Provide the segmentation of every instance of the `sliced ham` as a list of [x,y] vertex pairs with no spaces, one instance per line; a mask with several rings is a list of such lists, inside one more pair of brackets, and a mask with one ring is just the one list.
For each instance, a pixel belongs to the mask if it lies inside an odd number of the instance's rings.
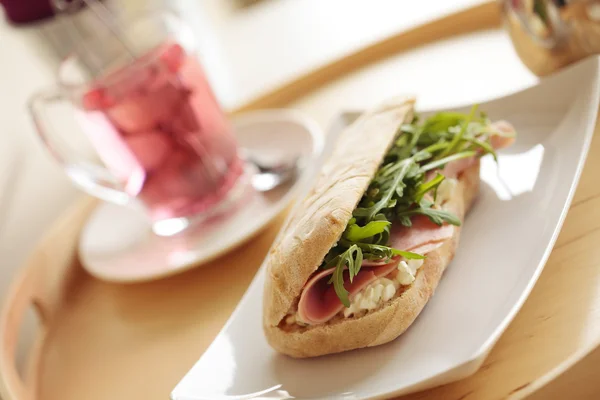
[[[409,228],[396,223],[392,225],[390,237],[390,246],[397,249],[408,251],[412,251],[424,254],[438,247],[446,240],[452,237],[454,230],[454,226],[447,224],[439,226],[432,222],[425,215],[419,215],[411,218],[412,226]],[[431,246],[435,244],[438,246]]]
[[469,158],[464,158],[454,161],[450,162],[446,164],[441,173],[448,179],[453,178],[457,178],[459,174],[463,171],[476,164],[477,160],[477,157],[467,157]]
[[[329,269],[316,274],[307,282],[302,292],[298,306],[298,318],[308,324],[318,324],[327,322],[342,310],[344,306],[335,292],[334,285],[328,282],[335,269]],[[442,245],[443,241],[451,237],[454,231],[454,226],[445,224],[441,226],[434,224],[426,216],[417,216],[412,218],[413,226],[409,228],[401,226],[392,225],[391,238],[391,246],[400,249],[425,254]],[[400,260],[397,256],[392,262],[388,262],[365,260],[357,276],[350,283],[347,269],[344,273],[344,287],[349,293],[350,300],[368,285],[377,279],[388,275],[396,269]]]
[[493,123],[491,125],[493,129],[501,133],[501,135],[493,135],[490,139],[491,146],[495,149],[500,149],[508,147],[514,143],[516,137],[514,128],[511,124],[506,121],[501,120]]
[[[307,324],[318,324],[327,322],[342,310],[344,306],[335,292],[334,286],[328,283],[334,269],[318,272],[306,284],[301,295],[298,306],[298,317]],[[444,241],[453,236],[454,226],[445,224],[441,226],[436,225],[424,216],[417,216],[412,218],[413,226],[409,228],[397,224],[392,225],[391,236],[391,246],[395,248],[425,254],[442,245]],[[349,293],[350,299],[378,278],[386,276],[396,269],[400,258],[396,258],[391,262],[387,263],[379,261],[365,260],[357,276],[350,283],[348,272],[344,272],[344,287]]]
[[[308,324],[318,324],[327,322],[342,310],[344,306],[335,292],[334,285],[327,283],[335,269],[329,269],[316,274],[307,282],[302,292],[298,306],[298,318]],[[442,245],[443,241],[451,237],[454,231],[454,226],[445,224],[441,226],[436,225],[424,216],[416,216],[411,219],[413,224],[411,229],[397,224],[392,225],[390,245],[395,248],[415,252],[423,255]],[[350,299],[378,278],[386,276],[396,269],[400,258],[396,258],[391,262],[364,260],[357,277],[356,275],[350,283],[348,272],[344,272],[344,287],[349,293]]]
[[[301,295],[298,306],[298,317],[307,324],[317,324],[326,322],[343,310],[344,306],[336,294],[334,288],[333,284],[328,284],[330,277],[333,273],[335,269],[330,269],[321,272],[313,276],[306,284]],[[350,300],[359,292],[371,283],[380,277],[386,276],[398,267],[399,258],[395,258],[390,262],[379,266],[371,267],[363,266],[356,277],[350,283],[347,269],[344,274],[344,287],[349,293]]]
[[413,249],[410,251],[419,254],[424,255],[434,250],[443,245],[444,241],[439,241],[437,242],[432,242],[424,244]]
[[384,260],[363,260],[362,265],[361,263],[361,268],[364,267],[374,267],[383,266],[389,264],[389,262],[387,262]]

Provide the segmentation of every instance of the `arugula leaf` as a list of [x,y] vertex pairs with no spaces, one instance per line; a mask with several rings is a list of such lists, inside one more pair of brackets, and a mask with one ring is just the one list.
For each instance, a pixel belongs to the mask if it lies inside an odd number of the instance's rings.
[[475,105],[471,108],[471,111],[467,118],[462,122],[462,126],[458,133],[454,135],[448,147],[439,154],[439,158],[443,158],[449,154],[452,154],[459,146],[460,142],[467,130],[469,125],[473,118],[478,107],[479,106]]
[[350,282],[352,282],[354,277],[358,274],[363,260],[363,254],[361,249],[357,245],[352,245],[344,252],[335,258],[335,269],[331,277],[328,282],[329,284],[333,283],[336,294],[346,308],[350,306],[348,292],[344,286],[344,272],[347,267]]
[[474,157],[477,153],[474,151],[462,151],[464,152],[454,154],[438,160],[429,163],[422,167],[422,170],[426,172],[435,169],[441,168],[446,164],[450,162],[465,158]]
[[441,133],[445,133],[450,127],[454,126],[459,125],[464,121],[466,116],[464,114],[453,112],[439,112],[427,120],[424,125],[425,129],[429,132]]
[[345,270],[344,258],[339,257],[336,265],[335,270],[331,276],[330,280],[328,282],[329,284],[333,283],[336,294],[342,303],[346,307],[350,307],[349,292],[345,289],[344,284],[344,268]]
[[356,224],[348,225],[345,232],[344,231],[343,237],[348,240],[353,242],[357,242],[384,232],[385,228],[390,226],[392,222],[385,220],[379,220],[377,221],[371,221],[366,225],[362,227]]
[[409,216],[407,215],[397,215],[397,219],[403,226],[410,227],[412,226],[412,223]]
[[424,259],[427,258],[423,255],[417,253],[400,250],[393,248],[392,247],[392,251],[394,255],[398,255],[408,260],[415,259]]
[[429,191],[434,190],[434,200],[437,195],[437,189],[446,177],[438,172],[435,177],[431,180],[427,182],[421,183],[417,188],[414,198],[416,203],[420,203],[426,193],[431,192]]
[[399,213],[397,217],[408,217],[418,215],[424,215],[428,217],[432,222],[438,225],[442,225],[445,221],[446,222],[452,225],[458,226],[462,225],[460,219],[453,214],[447,211],[439,209],[432,208],[431,206],[420,206],[410,210]]
[[408,259],[420,259],[425,257],[419,254],[401,250],[392,248],[388,246],[376,244],[358,243],[351,244],[344,240],[339,241],[344,244],[352,246],[356,246],[362,251],[365,258],[368,256],[371,257],[367,259],[376,259],[389,260],[395,256],[400,255]]
[[393,195],[396,194],[400,197],[402,196],[403,189],[398,189],[403,185],[402,181],[410,169],[412,163],[415,161],[411,159],[407,159],[400,162],[399,170],[393,177],[393,179],[387,188],[381,199],[372,206],[367,208],[357,208],[353,215],[358,216],[363,216],[370,220],[384,208],[388,207]]
[[497,154],[493,148],[490,143],[474,138],[469,138],[465,140],[467,140],[472,143],[475,147],[478,147],[484,151],[484,153],[488,154],[492,154],[494,161],[498,162]]

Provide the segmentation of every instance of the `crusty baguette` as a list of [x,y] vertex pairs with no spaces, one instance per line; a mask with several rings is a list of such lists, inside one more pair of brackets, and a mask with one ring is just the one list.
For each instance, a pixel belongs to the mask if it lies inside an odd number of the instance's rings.
[[[460,238],[460,227],[454,229],[454,235],[441,246],[428,254],[423,266],[419,269],[414,282],[405,291],[398,291],[395,297],[378,308],[361,317],[337,318],[325,324],[314,325],[296,329],[286,329],[280,325],[270,324],[266,318],[263,320],[266,337],[271,346],[281,353],[300,358],[316,356],[383,344],[393,340],[405,331],[414,321],[434,292],[446,267],[454,256]],[[470,207],[479,189],[479,162],[461,174],[446,207],[462,220]]]
[[277,326],[289,311],[308,279],[319,266],[327,253],[340,238],[354,210],[388,151],[401,124],[412,121],[414,98],[399,98],[391,101],[361,116],[341,134],[332,155],[323,167],[313,187],[282,231],[277,241],[272,247],[266,259],[266,277],[263,301],[263,320],[267,329]]

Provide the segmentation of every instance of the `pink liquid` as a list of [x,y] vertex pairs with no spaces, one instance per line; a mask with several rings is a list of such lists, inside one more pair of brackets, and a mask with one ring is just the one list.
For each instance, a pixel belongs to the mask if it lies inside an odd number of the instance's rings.
[[153,220],[192,216],[211,208],[223,200],[243,172],[243,163],[238,156],[236,143],[230,127],[211,90],[201,67],[194,57],[186,54],[178,44],[167,43],[130,66],[109,76],[102,81],[102,85],[90,90],[82,98],[82,124],[104,163],[122,182],[128,194],[138,198],[144,203]]

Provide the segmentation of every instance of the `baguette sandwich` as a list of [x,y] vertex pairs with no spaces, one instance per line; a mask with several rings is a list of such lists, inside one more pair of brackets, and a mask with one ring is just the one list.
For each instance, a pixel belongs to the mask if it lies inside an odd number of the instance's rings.
[[277,351],[298,358],[316,356],[383,344],[396,338],[412,324],[434,292],[458,245],[462,223],[479,190],[479,158],[513,142],[515,133],[511,125],[503,121],[492,123],[474,107],[469,115],[451,112],[440,113],[422,121],[413,112],[414,98],[402,98],[393,100],[361,116],[341,134],[332,155],[323,167],[312,189],[295,210],[267,257],[263,305],[263,327],[268,342]]

